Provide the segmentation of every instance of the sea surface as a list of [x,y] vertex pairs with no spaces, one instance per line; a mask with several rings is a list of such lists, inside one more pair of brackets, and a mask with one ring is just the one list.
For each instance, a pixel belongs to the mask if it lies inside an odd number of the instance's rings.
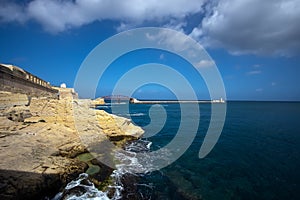
[[[151,152],[164,147],[172,141],[176,134],[181,121],[180,104],[162,104],[167,117],[163,127],[156,135],[127,144],[126,153],[120,153],[116,155],[119,159],[128,160],[127,164],[119,165],[112,175],[116,180],[113,186],[115,193],[110,199],[206,199],[210,200],[233,199],[300,199],[300,102],[227,102],[227,110],[225,123],[221,136],[212,151],[204,159],[199,159],[198,154],[211,119],[211,103],[199,103],[200,113],[199,128],[193,142],[179,159],[162,169],[145,173],[129,173],[131,168],[142,168],[140,164],[145,162],[134,158],[136,152]],[[153,116],[157,119],[150,119],[149,110],[153,104],[128,104],[107,105],[97,107],[108,112],[132,119],[135,124],[146,128],[145,136],[152,129],[147,129],[147,125],[159,120],[160,115]],[[91,194],[77,199],[108,199],[108,191],[99,191],[94,187]],[[197,119],[197,112],[191,108],[187,117],[191,120]],[[129,106],[129,113],[115,113],[123,106]],[[187,130],[186,137],[193,137]],[[76,185],[78,180],[69,184]],[[166,152],[164,156],[171,156]],[[131,185],[126,188],[126,184]]]

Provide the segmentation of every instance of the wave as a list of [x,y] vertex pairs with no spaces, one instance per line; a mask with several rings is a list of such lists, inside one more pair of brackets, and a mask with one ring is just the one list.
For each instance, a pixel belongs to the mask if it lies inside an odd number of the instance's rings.
[[126,102],[122,102],[118,103],[107,103],[110,105],[120,105],[129,104]]
[[108,197],[106,192],[103,192],[99,190],[95,187],[93,183],[88,180],[88,174],[82,172],[76,180],[74,180],[67,184],[67,185],[63,191],[63,192],[58,193],[52,200],[62,200],[60,199],[69,200],[82,200],[86,199],[93,200],[110,200],[110,198]]
[[147,114],[144,113],[129,113],[131,114],[126,114],[126,116],[143,116]]
[[100,109],[108,109],[109,107],[109,105],[99,105],[95,108]]
[[[130,190],[128,187],[140,185],[131,180],[136,180],[137,177],[144,175],[138,172],[146,172],[150,170],[149,165],[145,165],[145,161],[148,159],[146,155],[150,150],[152,142],[141,139],[130,143],[122,150],[120,150],[115,153],[115,157],[118,161],[116,168],[112,173],[110,177],[112,180],[112,184],[108,186],[106,191],[101,191],[97,189],[94,185],[88,178],[88,174],[84,173],[80,174],[78,178],[74,180],[67,184],[63,191],[57,194],[52,200],[82,200],[86,199],[97,200],[115,200],[122,199],[122,195],[126,194],[126,190]],[[145,153],[145,160],[139,160],[136,155],[139,153]],[[145,187],[151,190],[154,188],[151,184],[142,184],[139,186]],[[134,194],[139,195],[139,192]]]

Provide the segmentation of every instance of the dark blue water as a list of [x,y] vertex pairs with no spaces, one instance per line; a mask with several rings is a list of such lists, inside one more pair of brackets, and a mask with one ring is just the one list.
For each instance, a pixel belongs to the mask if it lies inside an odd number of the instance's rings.
[[[138,190],[144,198],[161,199],[300,199],[300,103],[280,102],[227,102],[227,111],[225,125],[217,144],[207,157],[198,159],[199,150],[209,125],[211,113],[211,104],[199,104],[201,117],[197,134],[192,144],[180,158],[170,165],[158,171],[143,175],[138,181]],[[158,134],[146,139],[152,142],[151,151],[158,149],[172,141],[180,123],[180,104],[163,105],[167,113],[167,120],[164,127]],[[130,106],[130,112],[133,122],[142,127],[152,122],[147,114],[151,105],[134,104]],[[193,120],[194,111],[190,110],[189,120]],[[111,112],[110,107],[99,107],[103,109]]]

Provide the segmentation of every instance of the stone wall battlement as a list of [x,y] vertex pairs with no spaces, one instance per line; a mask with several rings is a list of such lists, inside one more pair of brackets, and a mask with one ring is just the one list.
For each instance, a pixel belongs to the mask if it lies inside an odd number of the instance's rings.
[[36,76],[16,66],[3,64],[0,64],[0,89],[1,91],[5,91],[25,94],[32,97],[46,97],[57,98],[58,90],[53,88],[52,87],[49,82],[47,82]]

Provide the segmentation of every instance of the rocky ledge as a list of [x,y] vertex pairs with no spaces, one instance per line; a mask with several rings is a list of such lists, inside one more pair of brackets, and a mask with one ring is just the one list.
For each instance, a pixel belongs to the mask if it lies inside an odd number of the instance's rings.
[[[99,159],[83,159],[88,152],[96,150],[97,156],[106,155],[111,146],[107,147],[107,139],[116,142],[119,146],[129,139],[135,139],[141,137],[144,131],[139,127],[135,126],[129,119],[115,116],[99,110],[91,109],[91,100],[78,100],[71,98],[60,99],[60,100],[45,98],[29,98],[25,95],[6,92],[0,92],[0,147],[1,151],[0,156],[0,199],[40,199],[45,196],[50,196],[54,194],[63,187],[71,180],[75,179],[80,173],[87,172],[93,173],[97,172],[98,180],[103,181],[108,177],[112,169],[97,161]],[[113,162],[112,158],[108,156],[109,162]]]

